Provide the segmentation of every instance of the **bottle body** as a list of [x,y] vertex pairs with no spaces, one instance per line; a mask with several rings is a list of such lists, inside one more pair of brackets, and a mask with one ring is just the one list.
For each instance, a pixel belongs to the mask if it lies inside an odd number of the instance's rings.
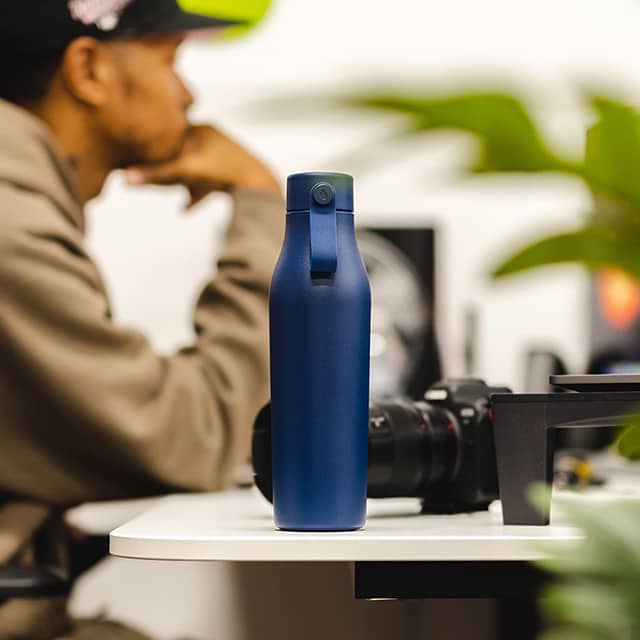
[[356,244],[353,212],[335,212],[336,226],[337,267],[334,272],[312,272],[310,262],[310,212],[288,212],[284,245],[273,276],[270,297],[270,356],[271,360],[273,487],[275,523],[281,529],[327,531],[359,529],[364,525],[366,507],[370,321],[370,292],[368,279]]

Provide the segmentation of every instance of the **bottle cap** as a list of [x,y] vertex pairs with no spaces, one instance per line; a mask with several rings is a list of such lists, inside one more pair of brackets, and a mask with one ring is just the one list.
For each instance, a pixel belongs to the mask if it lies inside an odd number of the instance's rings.
[[308,211],[315,204],[321,207],[327,206],[335,202],[335,211],[353,212],[354,208],[353,201],[353,178],[349,174],[325,172],[308,172],[289,175],[287,182],[287,212]]

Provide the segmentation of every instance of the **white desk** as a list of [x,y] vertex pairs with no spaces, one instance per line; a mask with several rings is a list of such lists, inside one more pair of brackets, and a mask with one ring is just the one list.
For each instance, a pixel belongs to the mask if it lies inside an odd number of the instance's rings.
[[367,525],[363,531],[334,533],[302,533],[277,531],[273,524],[271,507],[255,489],[214,494],[168,496],[110,534],[110,550],[113,555],[146,560],[215,561],[247,563],[347,563],[352,567],[353,595],[359,599],[392,598],[475,598],[532,596],[547,578],[527,561],[544,556],[543,546],[557,550],[577,543],[582,537],[579,531],[560,522],[552,522],[552,526],[503,526],[499,510],[453,515],[421,515],[419,501],[415,499],[369,500]]
[[[507,605],[498,604],[495,615],[505,616],[503,637],[522,637],[520,626],[525,627],[534,607],[533,597],[546,578],[526,561],[543,556],[539,542],[561,549],[582,539],[580,532],[559,522],[547,527],[503,527],[499,511],[444,516],[420,515],[418,499],[371,500],[365,530],[341,533],[295,533],[274,530],[271,507],[256,490],[240,490],[218,494],[179,495],[164,498],[110,534],[110,552],[116,556],[149,560],[224,561],[238,575],[226,589],[231,592],[240,588],[236,604],[243,612],[241,617],[256,635],[283,623],[271,612],[281,606],[283,597],[302,613],[296,624],[310,634],[302,617],[331,637],[376,640],[391,637],[412,639],[422,637],[421,624],[437,629],[439,610],[461,617],[487,616],[491,607],[465,601],[464,614],[435,598],[522,598]],[[370,600],[400,598],[395,607],[378,609]],[[269,609],[269,615],[258,616],[259,607]],[[406,609],[411,601],[423,609]],[[424,616],[424,622],[417,624],[415,615]],[[290,632],[285,626],[280,632],[286,634]],[[395,626],[393,633],[385,625]]]
[[[246,628],[223,636],[234,639],[304,637],[310,640],[388,640],[414,640],[431,637],[525,638],[535,607],[534,596],[546,578],[526,561],[543,556],[539,543],[550,549],[562,549],[579,541],[581,534],[561,521],[555,508],[550,527],[503,527],[499,510],[450,516],[421,516],[417,499],[370,500],[367,527],[361,532],[308,534],[275,531],[270,506],[254,489],[217,494],[184,495],[164,497],[111,534],[111,552],[118,556],[151,560],[220,561],[209,568],[229,576],[223,587],[209,598],[220,605],[214,618],[221,621],[232,610],[234,625],[239,619]],[[640,499],[636,468],[631,476],[622,476],[602,490],[579,499],[604,500],[612,497]],[[459,605],[452,601],[429,598],[474,598]],[[366,600],[398,597],[401,601],[381,603]],[[501,632],[497,637],[493,625],[499,615]],[[476,598],[499,598],[494,606]],[[279,614],[284,602],[288,603],[286,616]]]
[[547,527],[529,527],[503,526],[496,511],[440,516],[419,514],[419,501],[414,499],[396,499],[369,501],[367,524],[363,531],[339,533],[297,533],[274,530],[271,506],[254,490],[238,490],[227,493],[168,496],[110,534],[110,550],[115,556],[159,560],[256,562],[261,561],[335,562],[394,561],[426,562],[441,561],[521,561],[542,557],[543,551],[534,544],[542,542],[557,548],[573,544],[582,537],[578,531],[561,523],[554,523]]

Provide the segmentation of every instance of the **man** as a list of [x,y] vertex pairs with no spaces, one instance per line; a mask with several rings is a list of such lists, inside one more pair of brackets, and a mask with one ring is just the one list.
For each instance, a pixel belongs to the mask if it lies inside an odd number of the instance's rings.
[[[251,424],[268,393],[267,340],[267,302],[269,281],[281,241],[284,218],[279,184],[268,169],[248,152],[212,127],[189,125],[186,114],[193,98],[173,69],[174,55],[186,32],[225,23],[180,11],[174,0],[21,0],[4,4],[0,18],[0,374],[0,564],[63,561],[67,546],[59,514],[71,505],[90,500],[126,498],[180,490],[218,490],[229,484],[235,466],[248,455]],[[214,190],[231,193],[235,209],[215,278],[205,288],[195,309],[196,343],[171,357],[157,356],[141,333],[113,324],[103,283],[85,245],[83,206],[100,192],[110,171],[126,168],[131,183],[184,184],[194,205]],[[67,617],[62,600],[13,600],[0,603],[0,638],[135,638],[111,625],[75,625]],[[139,259],[144,260],[147,247],[142,245]]]

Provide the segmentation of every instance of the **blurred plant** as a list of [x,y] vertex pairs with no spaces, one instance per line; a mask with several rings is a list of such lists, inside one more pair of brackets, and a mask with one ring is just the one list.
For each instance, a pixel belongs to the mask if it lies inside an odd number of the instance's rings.
[[[289,96],[263,103],[261,109],[287,119],[308,109],[312,113],[344,107],[392,113],[406,117],[406,125],[384,140],[385,145],[396,139],[405,139],[436,130],[455,130],[472,134],[479,141],[479,152],[468,171],[477,174],[512,172],[525,173],[554,172],[580,178],[595,195],[593,208],[581,227],[543,238],[518,251],[495,268],[492,277],[499,278],[546,265],[577,262],[592,270],[611,268],[621,271],[640,283],[640,189],[640,116],[633,107],[605,97],[586,96],[585,100],[594,112],[595,122],[588,133],[584,158],[567,158],[553,151],[544,139],[525,105],[514,96],[498,93],[472,93],[440,98],[423,95],[401,95],[381,92],[339,98],[324,95],[300,97]],[[372,155],[367,148],[367,158]]]
[[544,238],[518,251],[495,269],[493,276],[497,278],[545,265],[563,263],[580,263],[592,270],[615,266],[640,281],[640,259],[636,256],[640,245],[640,182],[637,171],[640,166],[640,124],[637,113],[630,106],[601,97],[588,99],[598,119],[589,134],[584,158],[577,160],[560,156],[549,148],[524,105],[514,97],[502,94],[471,94],[439,99],[380,94],[346,99],[348,105],[403,114],[409,119],[408,133],[416,134],[439,129],[453,129],[467,132],[476,136],[480,144],[480,152],[470,171],[475,173],[516,172],[559,172],[578,177],[596,194],[601,205],[590,214],[582,227]]
[[[565,158],[556,153],[547,145],[524,104],[513,96],[495,93],[477,93],[435,99],[427,96],[402,96],[379,93],[344,99],[347,106],[397,113],[407,116],[408,126],[400,135],[413,135],[440,129],[452,129],[470,133],[478,139],[481,148],[470,169],[472,173],[521,172],[550,172],[567,174],[582,179],[594,195],[594,206],[581,227],[542,238],[516,252],[496,267],[492,275],[496,279],[546,265],[577,262],[590,270],[614,269],[640,282],[640,119],[636,110],[630,106],[604,97],[587,98],[597,120],[588,132],[585,153],[582,159]],[[640,458],[640,415],[620,437],[618,444],[620,451],[629,458]]]
[[[514,253],[493,270],[493,278],[499,278],[549,264],[578,263],[590,270],[617,269],[640,282],[640,121],[635,110],[627,105],[600,97],[589,98],[597,120],[589,132],[584,157],[578,160],[563,157],[553,152],[545,142],[524,105],[512,96],[500,94],[472,94],[439,99],[379,94],[347,100],[349,105],[404,114],[409,120],[409,128],[403,135],[441,129],[461,130],[477,136],[481,149],[470,171],[476,173],[501,172],[558,172],[581,178],[594,195],[594,207],[581,227],[542,238]],[[544,635],[544,640],[640,640],[640,505],[632,503],[588,505],[574,502],[562,505],[567,516],[586,533],[586,540],[575,548],[540,562],[542,566],[561,578],[544,593],[543,607],[549,618],[557,624]],[[618,440],[619,452],[630,458],[640,458],[640,419],[638,415]]]
[[186,11],[204,15],[208,15],[243,22],[239,26],[230,28],[225,31],[224,38],[234,37],[243,35],[262,21],[272,4],[271,0],[178,0],[179,5]]
[[617,443],[618,449],[621,454],[626,457],[633,460],[640,460],[640,417],[636,416],[633,421],[631,426],[622,433]]
[[[537,562],[543,568],[557,575],[560,580],[546,588],[542,595],[542,606],[547,618],[555,623],[554,627],[543,635],[541,640],[637,640],[640,636],[640,505],[636,502],[599,502],[596,510],[590,501],[556,501],[570,520],[584,531],[585,539],[578,545],[560,554],[550,554],[548,558]],[[532,502],[543,504],[542,498],[547,491],[547,487],[535,487],[532,493]]]

